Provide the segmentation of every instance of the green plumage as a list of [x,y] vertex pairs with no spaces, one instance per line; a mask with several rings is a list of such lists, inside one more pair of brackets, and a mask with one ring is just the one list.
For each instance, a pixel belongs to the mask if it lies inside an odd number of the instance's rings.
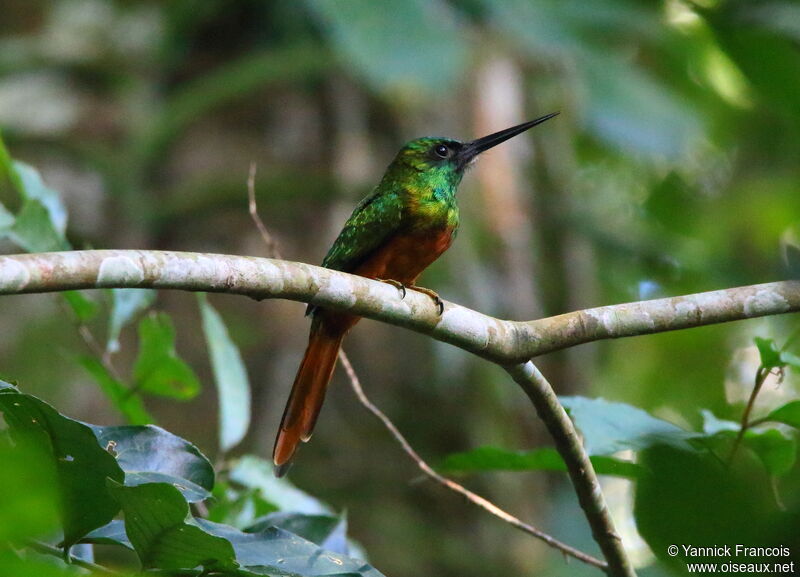
[[454,235],[460,221],[455,197],[457,188],[462,178],[464,167],[459,165],[455,157],[440,158],[433,149],[437,146],[447,146],[453,151],[462,146],[459,142],[448,139],[427,137],[414,140],[406,144],[395,157],[378,186],[358,204],[323,261],[322,266],[347,272],[355,269],[375,250],[388,240],[394,234],[436,228],[449,228]]

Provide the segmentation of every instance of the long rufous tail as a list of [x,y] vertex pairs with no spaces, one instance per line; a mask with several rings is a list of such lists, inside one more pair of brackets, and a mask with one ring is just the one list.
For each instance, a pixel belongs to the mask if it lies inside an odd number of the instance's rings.
[[311,329],[308,346],[294,382],[281,422],[275,443],[273,454],[275,473],[278,477],[283,476],[288,470],[299,443],[309,440],[324,400],[326,390],[336,364],[339,350],[346,331],[337,327],[332,330],[326,323],[315,320]]

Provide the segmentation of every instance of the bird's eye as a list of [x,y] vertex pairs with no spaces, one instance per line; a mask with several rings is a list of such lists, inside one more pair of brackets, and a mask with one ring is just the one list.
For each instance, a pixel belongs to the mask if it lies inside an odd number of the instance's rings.
[[449,157],[450,150],[445,144],[440,144],[434,147],[434,153],[439,157],[443,159]]

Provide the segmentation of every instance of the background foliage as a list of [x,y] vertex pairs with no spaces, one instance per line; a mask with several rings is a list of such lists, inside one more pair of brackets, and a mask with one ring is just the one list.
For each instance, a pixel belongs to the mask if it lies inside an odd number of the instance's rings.
[[[263,217],[287,258],[318,263],[354,204],[373,186],[395,151],[406,139],[430,133],[469,139],[557,109],[563,113],[528,136],[492,151],[466,178],[460,193],[463,225],[456,245],[422,279],[446,298],[497,316],[526,319],[589,306],[761,282],[796,275],[800,211],[800,27],[800,3],[774,0],[632,1],[480,0],[369,2],[5,0],[0,25],[0,126],[11,155],[0,153],[3,251],[93,247],[170,249],[262,255],[268,251],[247,215],[245,182],[250,161],[258,162],[257,195]],[[605,480],[614,513],[637,563],[656,574],[669,568],[656,560],[672,537],[746,540],[752,533],[790,545],[800,507],[794,406],[798,393],[790,356],[776,361],[770,350],[791,353],[794,316],[591,345],[539,359],[543,370],[563,395],[598,397],[644,409],[643,428],[604,442],[603,420],[580,421],[579,410],[595,418],[626,405],[576,404],[570,407],[598,460],[632,450],[652,475],[639,483],[630,465]],[[207,519],[243,528],[277,508],[258,494],[270,473],[252,455],[266,456],[308,331],[301,305],[285,302],[259,303],[218,296],[198,302],[186,294],[117,292],[0,298],[0,374],[72,417],[106,426],[157,422],[197,446],[223,469]],[[593,550],[564,474],[518,471],[557,468],[542,429],[503,373],[452,348],[377,323],[363,322],[346,343],[368,391],[431,462],[472,474],[465,482],[566,541]],[[301,512],[324,516],[336,535],[336,512],[346,510],[349,530],[385,574],[468,575],[529,572],[544,566],[573,575],[595,571],[577,566],[427,484],[412,483],[418,473],[377,422],[357,405],[339,374],[314,439],[301,453],[291,479],[334,508]],[[786,405],[780,418],[746,434],[735,474],[722,478],[708,451],[727,454],[758,370],[784,364],[785,378],[768,375],[752,415],[759,419]],[[2,508],[3,520],[55,497],[42,472],[22,468],[19,476],[0,478],[21,500]],[[664,448],[641,442],[654,415],[681,443]],[[58,523],[45,507],[18,535],[43,535]],[[252,423],[246,427],[246,380],[237,347],[252,383]],[[136,489],[109,489],[126,506],[136,507]],[[494,456],[502,466],[476,465],[475,449]]]

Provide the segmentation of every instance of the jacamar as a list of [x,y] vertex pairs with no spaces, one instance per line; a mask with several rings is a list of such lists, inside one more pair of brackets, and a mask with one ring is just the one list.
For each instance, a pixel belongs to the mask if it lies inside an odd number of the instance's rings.
[[[388,167],[379,185],[358,204],[324,259],[322,267],[384,281],[397,286],[403,296],[407,288],[429,294],[441,308],[441,302],[435,292],[414,286],[418,276],[451,245],[459,226],[459,215],[455,194],[467,167],[483,152],[557,115],[553,113],[463,144],[453,139],[429,137],[412,140],[403,147]],[[344,336],[359,321],[361,317],[309,305],[307,312],[312,318],[309,342],[297,374],[282,418],[273,453],[276,475],[285,474],[300,442],[309,440],[323,402],[326,389],[332,375]]]

